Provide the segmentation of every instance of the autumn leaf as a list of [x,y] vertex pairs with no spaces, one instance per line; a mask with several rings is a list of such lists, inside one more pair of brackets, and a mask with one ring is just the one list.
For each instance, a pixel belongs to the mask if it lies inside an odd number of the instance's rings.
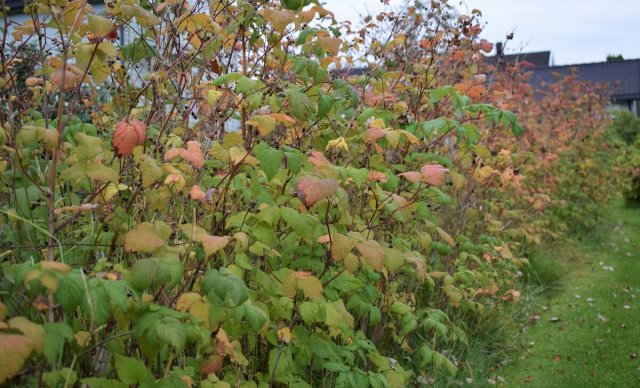
[[87,14],[87,25],[89,30],[95,38],[105,38],[111,33],[114,28],[113,22],[109,19],[102,16],[97,15],[93,14]]
[[369,240],[361,243],[356,244],[356,248],[360,254],[374,269],[379,271],[383,269],[384,265],[384,260],[386,256],[384,251],[382,247],[377,241]]
[[387,132],[384,129],[376,127],[371,127],[366,130],[366,131],[364,135],[365,142],[370,143],[374,143],[379,139],[386,136]]
[[367,176],[367,180],[371,182],[380,182],[384,183],[388,181],[388,176],[382,172],[378,171],[370,171]]
[[143,222],[125,234],[125,244],[124,242],[125,251],[130,252],[152,252],[161,247],[165,244],[171,233],[171,230],[169,226],[163,222],[150,223],[148,222]]
[[338,55],[340,47],[342,40],[338,38],[326,37],[318,37],[317,40],[318,45],[323,49],[330,52],[334,55]]
[[44,327],[38,324],[32,322],[25,317],[19,316],[20,317],[15,317],[9,320],[8,324],[10,328],[19,330],[20,332],[31,340],[31,347],[35,352],[40,354],[44,351],[45,339],[45,334]]
[[284,9],[282,10],[278,10],[270,8],[266,8],[260,11],[260,12],[265,19],[272,25],[273,29],[281,34],[285,32],[287,25],[295,21],[295,15],[292,11]]
[[338,183],[335,179],[329,178],[321,179],[309,176],[306,176],[299,179],[297,185],[297,190],[298,196],[308,209],[311,207],[319,200],[333,196],[335,194],[338,187]]
[[422,181],[432,186],[439,186],[443,184],[445,175],[449,170],[441,165],[437,164],[425,164],[421,169]]
[[331,236],[327,235],[320,236],[317,241],[323,244],[330,244],[329,248],[331,251],[331,255],[333,259],[338,261],[343,260],[350,254],[356,243],[350,238],[342,234],[338,233],[332,233]]
[[0,384],[14,376],[21,370],[24,363],[31,353],[33,341],[26,336],[0,333]]
[[119,156],[131,155],[135,147],[139,145],[143,145],[146,139],[147,126],[141,121],[135,118],[129,120],[125,119],[117,124],[114,131],[112,143],[113,146]]
[[70,65],[66,65],[66,71],[64,70],[65,68],[60,68],[53,73],[50,80],[51,84],[57,89],[60,89],[64,91],[68,91],[74,89],[81,81],[84,72],[76,66]]
[[275,130],[277,124],[276,120],[272,117],[268,115],[255,115],[250,118],[245,124],[250,125],[257,129],[261,136],[266,136]]
[[410,171],[408,172],[397,174],[400,176],[406,179],[410,182],[414,183],[419,182],[421,182],[423,177],[421,173],[419,172],[414,171]]
[[187,141],[187,148],[173,148],[168,150],[165,154],[164,158],[169,161],[179,157],[188,162],[195,168],[202,168],[204,165],[204,157],[201,146],[201,143],[197,141]]
[[190,191],[190,196],[191,200],[198,201],[205,203],[206,203],[206,192],[202,191],[200,187],[196,185],[193,185]]
[[228,236],[215,236],[208,234],[206,230],[198,226],[191,224],[184,224],[179,226],[183,233],[193,240],[202,243],[203,248],[207,257],[208,257],[214,254],[218,251],[225,248],[232,239]]

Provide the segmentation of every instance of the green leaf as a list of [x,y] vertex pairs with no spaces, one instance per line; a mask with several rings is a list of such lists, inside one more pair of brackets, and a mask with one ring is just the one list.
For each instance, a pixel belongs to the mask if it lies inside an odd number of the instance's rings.
[[254,147],[254,151],[257,159],[260,161],[260,165],[261,169],[265,172],[268,180],[271,180],[275,174],[279,171],[282,160],[284,153],[281,151],[274,148],[263,142],[261,142]]
[[118,376],[121,381],[129,385],[139,383],[149,376],[150,374],[147,368],[143,362],[134,358],[122,356],[123,355],[115,355],[115,368]]
[[456,89],[451,86],[445,86],[439,88],[433,89],[429,91],[429,97],[431,102],[433,103],[437,103],[441,101],[445,96],[454,94],[456,93]]
[[294,117],[304,122],[308,120],[314,113],[316,109],[314,104],[309,98],[306,94],[298,91],[287,91],[287,96],[289,104],[289,109],[293,117]]
[[128,388],[128,385],[124,383],[117,380],[101,378],[86,378],[81,380],[82,385],[91,388]]
[[66,386],[70,387],[74,386],[78,378],[77,372],[68,368],[64,368],[59,370],[51,372],[45,372],[43,375],[43,380],[47,386],[51,387],[55,387]]
[[210,269],[205,275],[201,283],[201,289],[202,293],[207,295],[211,303],[219,302],[229,307],[237,307],[244,303],[248,298],[248,290],[243,280],[237,277],[225,268],[221,268],[219,271],[215,269]]
[[281,207],[282,214],[282,218],[293,231],[296,234],[304,240],[308,242],[315,241],[316,234],[315,232],[316,228],[319,224],[319,221],[314,217],[308,214],[301,214],[297,211],[288,207]]
[[74,270],[62,279],[61,278],[60,284],[55,294],[55,299],[60,305],[66,313],[71,313],[82,301],[85,296],[85,292],[81,273],[77,270]]
[[219,76],[213,83],[213,85],[217,86],[221,86],[227,84],[227,83],[237,81],[245,76],[240,73],[236,72],[231,72],[233,73],[229,73]]
[[62,322],[58,322],[56,323],[47,323],[44,325],[45,333],[45,339],[44,354],[45,358],[50,364],[57,360],[58,356],[62,353],[65,341],[69,341],[73,339],[73,332],[70,326]]
[[244,303],[244,311],[245,317],[249,326],[252,330],[257,332],[263,327],[267,320],[267,315],[263,310],[258,307],[254,305],[249,303]]
[[318,101],[318,110],[316,115],[318,119],[324,118],[328,114],[331,109],[333,105],[333,98],[329,95],[321,92]]
[[299,307],[300,314],[302,318],[306,325],[311,325],[317,321],[319,316],[320,309],[318,303],[311,301],[304,301]]

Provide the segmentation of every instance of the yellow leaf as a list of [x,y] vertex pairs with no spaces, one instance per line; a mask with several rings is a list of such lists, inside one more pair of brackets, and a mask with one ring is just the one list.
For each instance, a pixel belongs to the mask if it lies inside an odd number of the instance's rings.
[[184,224],[179,227],[188,237],[195,241],[201,242],[206,256],[208,257],[227,246],[230,240],[230,236],[222,236],[222,237],[210,235],[202,228],[191,224]]
[[278,340],[286,344],[289,344],[292,338],[292,336],[291,332],[289,328],[285,326],[285,327],[279,329],[277,333],[278,335]]
[[222,95],[222,92],[216,89],[210,89],[207,93],[207,102],[210,106],[214,106],[218,100],[219,100]]
[[26,336],[0,333],[0,384],[2,384],[20,371],[24,363],[29,356],[32,350],[32,340]]
[[186,311],[197,301],[199,301],[203,298],[198,293],[192,292],[182,293],[179,297],[176,302],[176,310],[182,312]]
[[111,20],[102,16],[97,15],[93,14],[87,14],[88,25],[89,31],[97,38],[104,38],[113,30],[114,26]]
[[163,222],[157,222],[154,224],[148,222],[144,222],[128,232],[125,236],[124,248],[128,252],[152,252],[158,248],[162,247],[171,234],[171,230],[169,226]]
[[384,267],[385,252],[377,241],[370,240],[362,243],[356,244],[356,248],[359,252],[362,257],[375,269],[379,271]]
[[298,288],[302,291],[305,296],[310,299],[314,299],[318,298],[322,296],[323,289],[322,284],[320,280],[314,276],[310,274],[305,272],[296,271],[292,274],[296,277],[296,281]]
[[68,274],[71,269],[71,267],[65,263],[53,261],[41,261],[40,266],[42,270],[47,270],[61,273],[62,274]]
[[262,136],[266,136],[270,134],[275,128],[277,123],[275,119],[268,115],[254,115],[245,123],[255,127]]
[[90,339],[90,333],[86,331],[79,331],[74,334],[74,337],[76,341],[76,342],[80,347],[84,347],[89,343]]
[[349,151],[349,147],[347,143],[345,138],[341,136],[341,137],[338,138],[333,140],[328,141],[326,148],[326,150],[329,150],[334,148],[338,148],[342,149],[347,152]]
[[351,252],[355,245],[354,241],[348,237],[339,233],[332,233],[329,239],[329,235],[325,235],[318,238],[318,243],[331,243],[330,247],[331,253],[332,258],[337,261],[344,260]]
[[283,35],[288,24],[292,23],[295,19],[295,15],[292,11],[284,9],[278,10],[270,8],[267,8],[260,11],[260,14],[272,25],[273,29]]
[[333,55],[337,55],[339,52],[340,46],[342,42],[342,40],[338,38],[324,37],[318,37],[317,40],[319,46],[326,51],[330,51]]
[[45,335],[44,327],[38,324],[34,323],[30,321],[25,317],[19,316],[20,317],[15,317],[9,320],[8,324],[11,328],[19,330],[24,336],[28,337],[31,341],[31,347],[35,352],[40,354],[44,351],[44,347]]

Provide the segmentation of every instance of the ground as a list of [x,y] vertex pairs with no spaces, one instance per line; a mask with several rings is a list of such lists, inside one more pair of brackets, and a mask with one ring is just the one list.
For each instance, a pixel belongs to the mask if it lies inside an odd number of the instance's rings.
[[522,327],[522,354],[514,356],[512,363],[504,369],[496,371],[500,377],[496,384],[511,387],[627,387],[640,386],[640,262],[640,208],[628,207],[618,204],[611,208],[610,219],[600,235],[579,244],[561,245],[554,251],[544,253],[547,257],[531,258],[550,262],[565,262],[555,268],[562,268],[566,274],[558,283],[554,291],[541,293],[524,302],[528,305],[528,322]]

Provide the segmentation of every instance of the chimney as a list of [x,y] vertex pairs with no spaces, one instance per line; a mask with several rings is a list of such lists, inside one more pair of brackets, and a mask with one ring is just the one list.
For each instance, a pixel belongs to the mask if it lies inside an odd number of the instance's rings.
[[496,45],[496,55],[497,57],[501,57],[503,54],[503,43],[501,42],[497,42]]

